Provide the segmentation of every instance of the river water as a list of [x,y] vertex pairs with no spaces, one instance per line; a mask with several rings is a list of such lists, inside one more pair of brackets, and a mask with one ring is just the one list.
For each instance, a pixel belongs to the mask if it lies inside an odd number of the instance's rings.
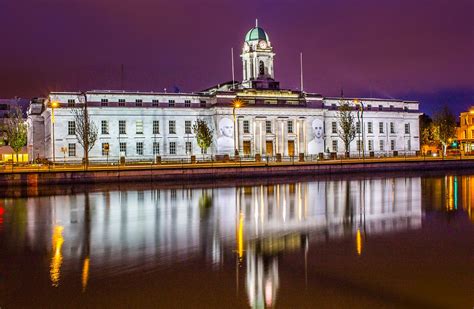
[[456,173],[406,175],[398,174],[292,179],[265,179],[240,182],[204,182],[200,184],[133,184],[47,188],[31,188],[21,191],[4,191],[0,200],[0,308],[30,307],[199,308],[329,308],[398,308],[402,307],[425,308],[471,308],[474,304],[474,172]]

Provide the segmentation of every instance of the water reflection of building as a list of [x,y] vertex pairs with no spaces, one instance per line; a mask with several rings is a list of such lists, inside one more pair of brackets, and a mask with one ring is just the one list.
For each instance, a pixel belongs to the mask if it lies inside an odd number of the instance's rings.
[[[201,259],[208,265],[219,267],[238,256],[243,265],[248,265],[250,288],[258,294],[254,299],[268,299],[275,302],[279,285],[278,272],[278,254],[272,256],[265,248],[266,240],[273,239],[273,246],[289,235],[310,235],[312,241],[343,237],[356,237],[357,231],[365,233],[383,233],[421,227],[421,178],[390,178],[386,179],[352,180],[335,180],[288,184],[232,188],[196,189],[169,188],[165,189],[116,191],[60,196],[31,198],[27,200],[25,215],[27,219],[23,242],[35,250],[40,251],[47,247],[51,249],[52,258],[61,254],[61,263],[56,259],[54,271],[60,274],[65,265],[81,274],[82,287],[85,292],[89,281],[94,275],[92,269],[131,271],[138,267],[142,270],[154,269],[159,265],[170,265],[191,259]],[[57,245],[58,236],[53,236],[57,226],[61,227],[61,246]]]

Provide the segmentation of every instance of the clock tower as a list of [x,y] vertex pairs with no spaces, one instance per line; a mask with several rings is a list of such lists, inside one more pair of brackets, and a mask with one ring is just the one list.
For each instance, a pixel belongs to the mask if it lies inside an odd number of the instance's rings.
[[260,27],[259,28],[257,23],[255,28],[250,29],[246,35],[241,56],[243,63],[243,78],[242,85],[244,88],[267,89],[279,89],[279,82],[274,81],[274,66],[273,61],[275,54],[267,33]]

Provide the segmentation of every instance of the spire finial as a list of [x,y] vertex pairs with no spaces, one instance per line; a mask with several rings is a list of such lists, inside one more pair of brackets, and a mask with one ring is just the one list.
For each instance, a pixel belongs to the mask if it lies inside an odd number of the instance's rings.
[[258,19],[256,19],[256,27],[258,27]]

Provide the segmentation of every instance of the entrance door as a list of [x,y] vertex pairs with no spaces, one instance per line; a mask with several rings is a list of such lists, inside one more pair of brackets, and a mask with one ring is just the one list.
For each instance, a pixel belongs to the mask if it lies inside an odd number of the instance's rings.
[[294,145],[295,147],[294,141],[288,141],[288,154],[290,157],[294,156]]
[[251,146],[250,141],[243,141],[243,151],[245,156],[247,156],[251,154]]
[[266,155],[269,156],[273,156],[273,142],[271,141],[266,141]]

